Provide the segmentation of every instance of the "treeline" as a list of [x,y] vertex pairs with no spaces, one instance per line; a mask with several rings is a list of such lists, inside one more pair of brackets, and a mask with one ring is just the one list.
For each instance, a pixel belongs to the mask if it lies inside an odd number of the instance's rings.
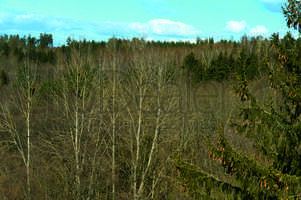
[[54,64],[55,60],[55,56],[53,48],[53,38],[52,34],[41,33],[39,39],[30,35],[21,37],[20,38],[19,34],[15,35],[9,35],[5,34],[0,36],[0,55],[9,58],[11,54],[12,55],[16,56],[18,60],[19,61],[23,61],[26,57],[38,63],[45,63],[49,62]]
[[[176,65],[186,71],[192,82],[197,83],[201,81],[215,80],[220,81],[228,80],[238,75],[240,76],[245,73],[248,80],[252,80],[260,78],[267,70],[266,64],[268,61],[271,65],[275,65],[277,58],[277,52],[271,48],[273,40],[278,40],[280,45],[286,48],[296,48],[300,47],[301,42],[300,38],[296,39],[289,33],[281,40],[276,33],[269,40],[260,36],[252,37],[243,36],[240,41],[222,40],[216,43],[212,37],[204,40],[197,38],[195,43],[187,42],[148,41],[136,38],[129,39],[111,38],[107,42],[103,41],[97,42],[93,40],[89,42],[85,39],[78,41],[68,37],[65,45],[58,47],[53,47],[53,38],[52,34],[41,33],[39,38],[32,37],[31,35],[21,37],[18,35],[5,35],[0,36],[0,58],[6,59],[15,58],[20,63],[24,62],[25,57],[32,62],[39,64],[49,63],[53,65],[56,63],[58,56],[62,56],[69,60],[71,53],[71,49],[75,49],[81,52],[82,56],[88,56],[88,54],[95,57],[106,52],[118,52],[125,55],[129,55],[135,51],[145,51],[156,50],[173,52],[176,54],[186,55],[186,59],[177,60],[176,56],[171,58]],[[295,62],[300,62],[298,49],[295,53]],[[295,65],[291,62],[290,65]]]
[[248,80],[252,80],[258,78],[267,71],[267,67],[264,62],[264,60],[260,61],[258,56],[253,51],[249,57],[246,53],[245,49],[242,49],[240,53],[238,58],[234,58],[233,54],[229,54],[220,52],[217,57],[212,60],[209,68],[205,68],[203,63],[196,59],[194,54],[192,53],[186,56],[183,67],[181,68],[185,69],[191,78],[192,81],[197,83],[204,80],[208,81],[209,80],[215,80],[220,82],[226,80],[233,78],[237,75],[241,76],[245,73]]

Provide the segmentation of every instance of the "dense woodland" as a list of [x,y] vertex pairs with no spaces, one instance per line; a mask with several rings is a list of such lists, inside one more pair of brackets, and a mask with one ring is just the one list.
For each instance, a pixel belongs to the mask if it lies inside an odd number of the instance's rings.
[[[240,41],[216,41],[212,38],[205,40],[198,38],[196,43],[147,41],[136,38],[130,40],[111,38],[108,42],[78,41],[68,38],[65,45],[54,48],[52,34],[41,33],[40,37],[12,35],[0,35],[0,199],[289,199],[298,198],[301,193],[301,136],[300,132],[301,96],[301,38],[295,38],[288,32],[282,39],[275,33],[269,38],[243,36]],[[289,26],[298,29],[300,15],[291,15],[300,9],[294,0],[283,8]]]

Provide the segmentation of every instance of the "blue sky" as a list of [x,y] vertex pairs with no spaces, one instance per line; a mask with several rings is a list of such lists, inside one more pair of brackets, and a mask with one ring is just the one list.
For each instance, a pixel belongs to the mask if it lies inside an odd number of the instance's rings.
[[55,45],[59,45],[64,44],[69,35],[74,39],[79,40],[83,39],[100,41],[105,40],[114,36],[129,39],[133,37],[142,37],[147,40],[172,40],[176,41],[181,40],[195,40],[197,36],[203,38],[214,37],[215,40],[226,39],[230,39],[239,40],[242,35],[254,36],[261,35],[268,38],[272,33],[277,32],[281,35],[285,34],[287,30],[285,20],[282,13],[281,7],[286,1],[280,0],[184,0],[83,0],[0,0],[0,34],[14,34],[39,36],[39,33],[53,33]]

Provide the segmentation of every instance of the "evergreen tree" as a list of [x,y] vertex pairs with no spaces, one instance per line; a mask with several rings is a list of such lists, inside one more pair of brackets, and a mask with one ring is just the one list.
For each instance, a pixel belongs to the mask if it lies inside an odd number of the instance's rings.
[[0,87],[4,85],[8,84],[8,77],[5,71],[4,70],[3,68],[0,72]]
[[258,57],[253,51],[250,56],[247,58],[246,63],[246,71],[247,79],[249,80],[256,79],[254,78],[258,77],[259,73],[258,68],[259,63],[258,61]]
[[245,69],[244,68],[246,64],[247,57],[246,50],[243,48],[240,53],[238,58],[235,63],[235,69],[234,69],[236,74],[239,76],[242,76],[244,72]]
[[7,42],[6,41],[3,45],[3,51],[4,55],[8,58],[9,54],[10,54],[10,50],[9,46]]
[[221,81],[225,80],[228,78],[230,70],[230,68],[229,61],[226,54],[225,56],[223,52],[220,52],[217,58],[213,60],[212,59],[211,65],[209,71],[209,73],[208,78],[212,80]]
[[183,68],[187,76],[187,80],[191,80],[193,84],[194,83],[197,83],[204,79],[203,78],[204,72],[203,67],[200,62],[195,56],[193,52],[190,52],[184,59],[184,63],[183,61],[182,70]]
[[[240,118],[236,119],[231,119],[230,126],[236,132],[254,141],[258,150],[271,161],[271,165],[264,165],[257,159],[253,158],[249,155],[243,153],[232,146],[225,135],[224,124],[221,124],[218,131],[218,139],[216,143],[211,140],[208,135],[208,148],[212,159],[219,161],[226,173],[235,179],[238,186],[222,180],[208,173],[197,167],[187,163],[175,156],[175,164],[183,184],[187,189],[190,195],[196,198],[204,197],[210,198],[210,191],[217,188],[220,191],[225,191],[234,194],[236,199],[238,195],[243,199],[285,199],[290,198],[298,199],[301,195],[301,83],[300,71],[294,56],[299,50],[294,47],[295,40],[289,36],[283,40],[282,45],[279,39],[274,35],[272,46],[278,54],[278,65],[272,68],[266,63],[269,73],[267,76],[267,81],[274,93],[280,97],[280,106],[275,105],[274,99],[270,98],[270,103],[262,105],[249,90],[247,77],[244,69],[239,77],[239,83],[233,87],[234,92],[240,99],[242,103],[242,107],[240,107]],[[292,10],[301,8],[294,3],[297,1],[288,1],[291,3],[286,7]],[[297,23],[300,15],[296,16],[293,15],[293,22]],[[242,62],[245,59],[239,58]],[[297,14],[294,10],[293,14]]]
[[53,45],[53,41],[52,34],[48,34],[44,33],[45,34],[40,33],[40,38],[39,40],[40,46],[43,50],[44,49],[47,47],[52,47]]
[[297,30],[301,33],[301,6],[300,1],[296,0],[288,0],[288,2],[283,8],[282,6],[283,12],[287,22],[287,26],[290,28],[293,28]]

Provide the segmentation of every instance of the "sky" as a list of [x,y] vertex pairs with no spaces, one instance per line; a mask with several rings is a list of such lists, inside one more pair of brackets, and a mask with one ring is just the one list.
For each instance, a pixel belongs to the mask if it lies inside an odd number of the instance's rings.
[[186,41],[188,40],[192,42],[198,37],[202,39],[212,37],[217,41],[221,39],[226,39],[239,40],[243,35],[252,36],[256,36],[261,35],[268,38],[272,33],[279,32],[282,36],[288,31],[281,7],[288,0],[172,0],[63,0],[0,0],[0,34],[13,34],[26,35],[30,34],[38,38],[40,33],[49,33],[53,34],[54,42],[55,46],[65,44],[67,37],[77,40],[83,40],[83,39],[99,41],[103,40],[106,41],[110,38],[114,37],[128,39],[135,37],[142,38],[146,40]]

